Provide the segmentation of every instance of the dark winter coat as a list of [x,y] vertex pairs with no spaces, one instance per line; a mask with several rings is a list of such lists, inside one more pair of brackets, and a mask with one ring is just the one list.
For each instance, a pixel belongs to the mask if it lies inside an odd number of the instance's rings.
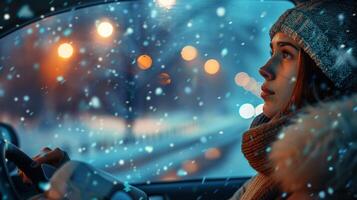
[[357,199],[357,94],[346,99],[322,104],[316,107],[309,107],[304,109],[294,120],[293,124],[283,129],[279,138],[272,146],[272,150],[270,156],[275,169],[272,175],[274,181],[280,184],[282,192],[292,193],[291,199]]

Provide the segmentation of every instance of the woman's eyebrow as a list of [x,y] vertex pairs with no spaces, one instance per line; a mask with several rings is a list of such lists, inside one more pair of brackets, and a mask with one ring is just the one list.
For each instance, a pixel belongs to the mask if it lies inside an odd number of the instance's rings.
[[[298,52],[299,50],[299,48],[292,44],[293,43],[287,42],[277,42],[277,45],[280,47],[286,46],[290,46],[297,50]],[[271,41],[270,44],[270,48],[273,49],[273,45]]]
[[293,43],[287,42],[277,42],[277,45],[280,47],[286,46],[290,46],[297,50],[298,52],[299,50],[299,48],[292,44]]

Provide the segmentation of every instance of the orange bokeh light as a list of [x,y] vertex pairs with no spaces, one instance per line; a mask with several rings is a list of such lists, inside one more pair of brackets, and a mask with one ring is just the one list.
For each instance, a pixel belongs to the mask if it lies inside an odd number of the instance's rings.
[[217,73],[220,69],[220,65],[218,61],[214,59],[211,59],[207,61],[206,62],[204,65],[205,72],[211,75],[213,75]]
[[137,62],[139,68],[143,70],[147,70],[148,69],[152,66],[152,62],[153,62],[151,57],[148,55],[142,55],[138,57]]
[[43,78],[46,83],[47,84],[52,85],[62,81],[58,81],[66,77],[66,75],[70,72],[72,63],[74,62],[75,58],[75,51],[72,43],[63,41],[57,45],[53,46],[48,52],[47,56],[41,61],[41,65],[42,67],[40,69],[43,76]]
[[175,171],[170,171],[172,172],[169,172],[162,177],[161,180],[164,181],[174,181],[179,179],[179,178],[176,173]]
[[209,160],[213,160],[218,159],[221,155],[221,151],[219,149],[215,148],[212,148],[208,149],[205,153],[205,158]]
[[196,48],[192,46],[188,46],[190,45],[186,46],[182,49],[181,54],[182,58],[187,61],[189,61],[193,60],[197,57],[198,53]]
[[171,78],[169,74],[162,72],[164,73],[160,73],[158,77],[159,79],[159,83],[162,85],[167,85],[171,83]]
[[198,164],[193,160],[189,160],[185,162],[182,166],[184,170],[190,174],[195,173],[199,168]]

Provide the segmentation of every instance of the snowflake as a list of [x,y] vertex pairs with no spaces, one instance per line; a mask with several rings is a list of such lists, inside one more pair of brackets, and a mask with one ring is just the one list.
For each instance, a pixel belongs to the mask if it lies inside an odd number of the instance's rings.
[[18,17],[21,18],[31,18],[35,15],[34,14],[30,7],[28,6],[30,5],[23,5],[19,10],[17,14]]
[[337,49],[333,49],[331,52],[332,55],[336,57],[336,61],[334,65],[334,68],[337,68],[341,66],[348,65],[357,66],[357,62],[356,58],[352,55],[352,48],[350,48],[346,50],[344,45],[341,45],[341,48]]
[[322,199],[323,199],[327,196],[326,195],[324,191],[320,191],[319,193],[319,197]]
[[131,191],[131,188],[129,184],[127,183],[129,182],[124,182],[124,191],[127,192]]

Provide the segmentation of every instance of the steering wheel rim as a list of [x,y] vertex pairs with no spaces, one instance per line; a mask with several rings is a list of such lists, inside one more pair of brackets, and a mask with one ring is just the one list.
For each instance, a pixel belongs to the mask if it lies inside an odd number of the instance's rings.
[[19,147],[19,139],[16,133],[16,132],[12,126],[6,123],[2,122],[0,122],[0,128],[4,128],[8,133],[10,138],[11,143],[16,146]]
[[39,182],[47,182],[48,180],[45,174],[40,165],[36,165],[36,162],[34,161],[28,156],[14,145],[3,140],[0,140],[0,153],[1,151],[0,160],[0,178],[6,183],[0,182],[0,191],[3,195],[6,194],[8,200],[17,199],[21,199],[17,193],[13,182],[12,181],[6,165],[6,159],[11,161],[22,171],[26,174],[36,186],[36,187],[40,192]]
[[[18,147],[19,147],[19,139],[16,133],[16,132],[12,126],[6,123],[2,122],[0,122],[0,139],[3,140],[9,141],[9,142]],[[8,170],[11,171],[17,168],[16,167],[16,166],[12,163],[7,163]]]
[[0,140],[0,153],[1,151],[0,160],[0,179],[2,180],[0,183],[0,191],[2,195],[6,195],[6,196],[9,200],[20,199],[16,192],[14,185],[10,177],[6,164],[6,159],[5,161],[6,155],[6,150],[9,143],[6,142],[2,140]]

